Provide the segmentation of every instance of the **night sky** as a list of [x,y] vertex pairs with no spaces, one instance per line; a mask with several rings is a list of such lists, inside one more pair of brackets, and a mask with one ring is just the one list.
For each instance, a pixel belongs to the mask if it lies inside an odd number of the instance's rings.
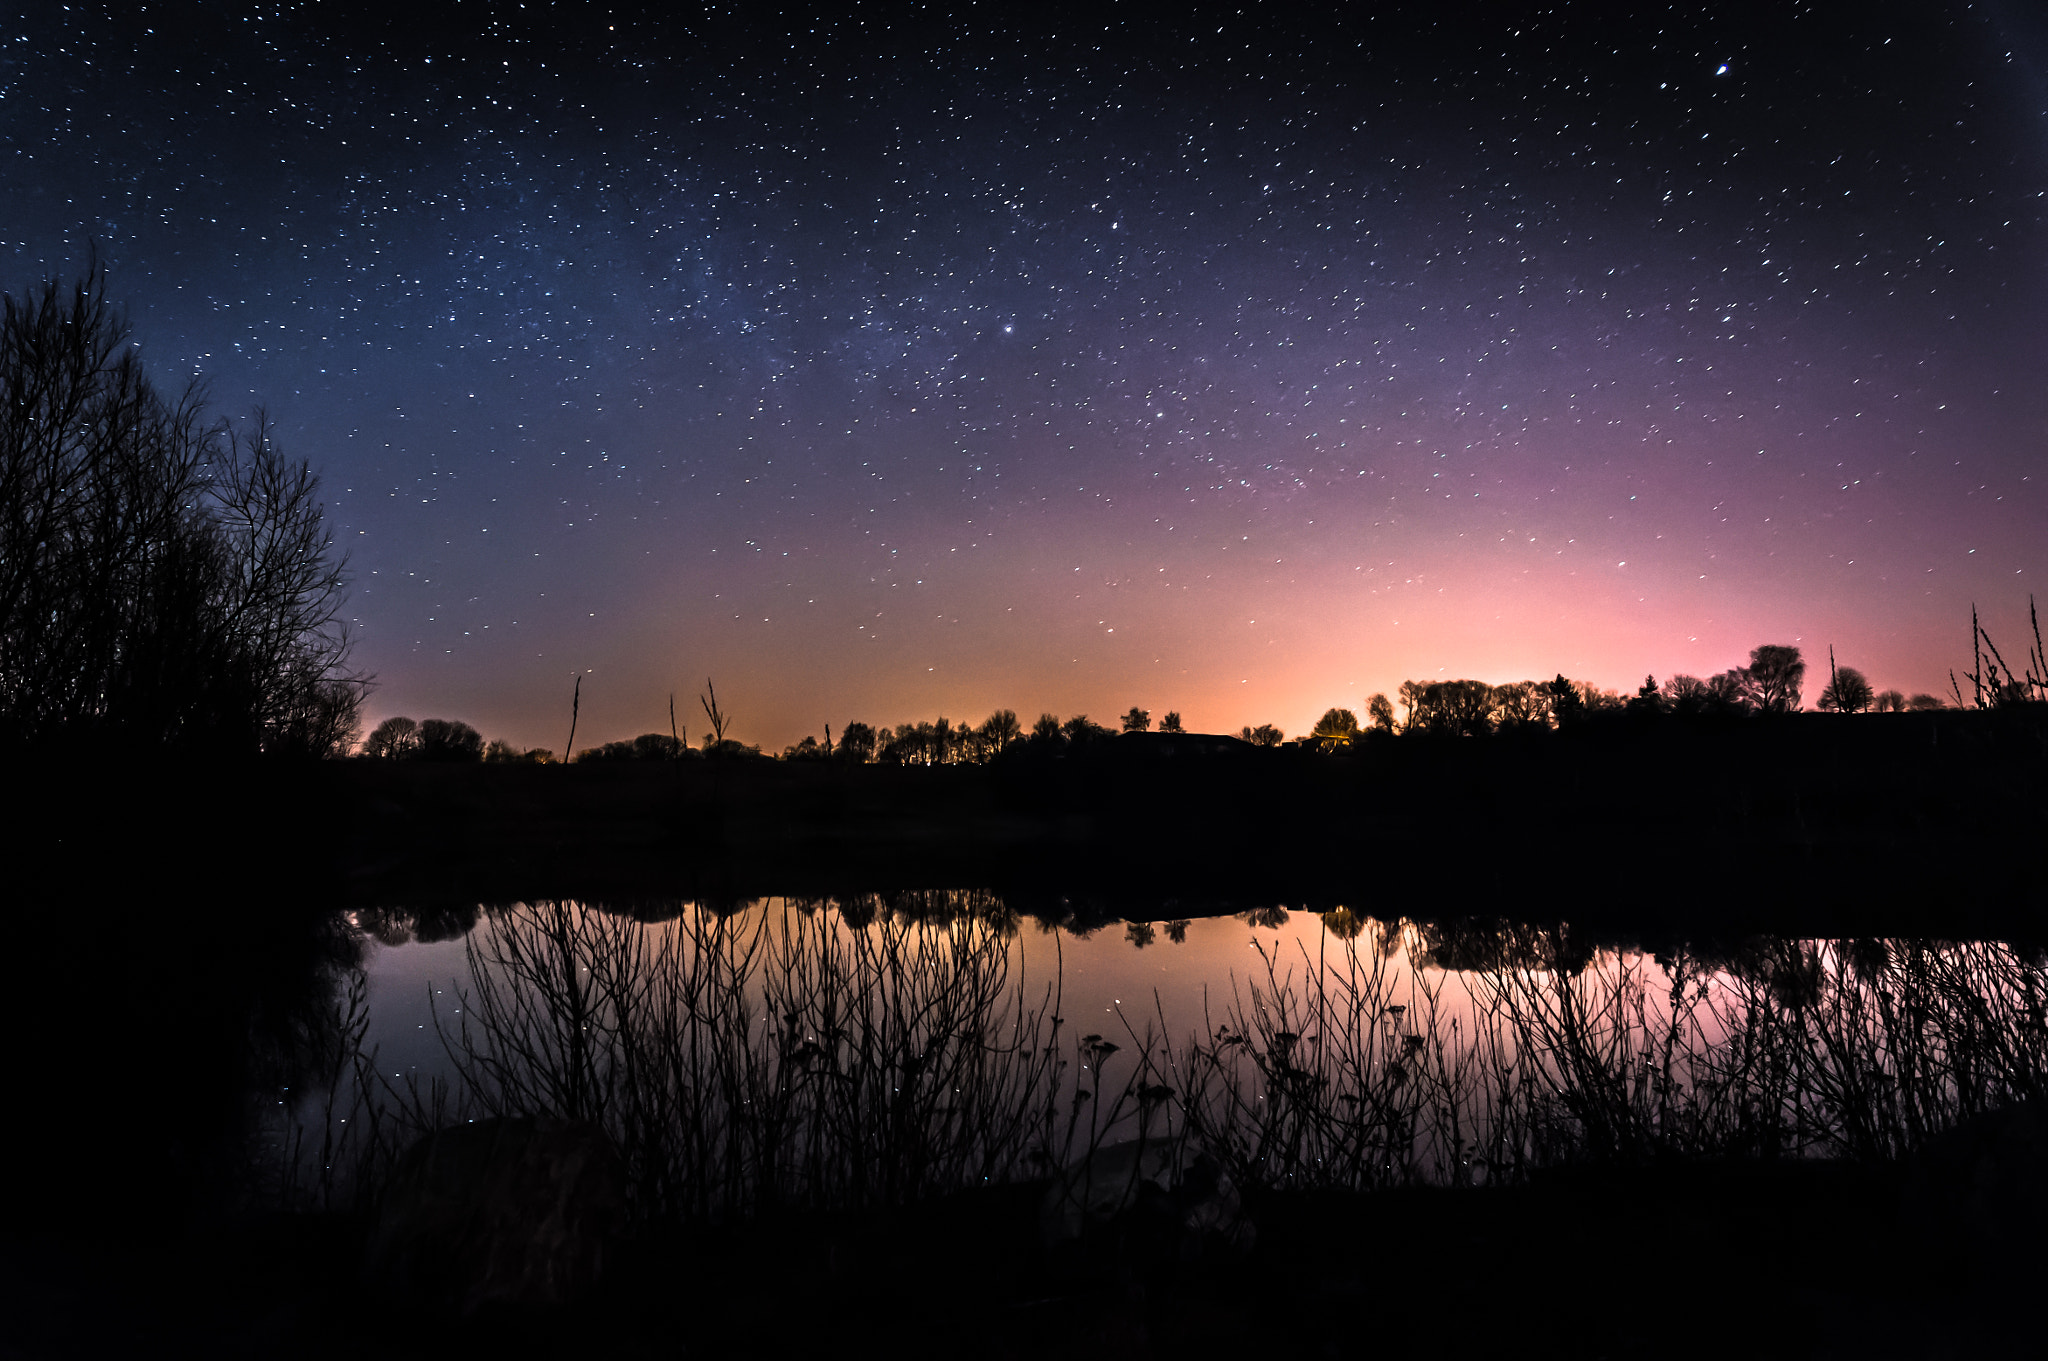
[[1290,733],[1407,679],[1575,676],[1615,688],[1740,665],[1757,643],[1794,642],[1825,672],[1827,646],[1881,687],[1945,692],[1978,603],[1994,636],[2018,639],[2030,591],[2048,587],[2048,24],[2032,3],[1638,7],[1415,5],[1406,19],[1359,6],[1192,9],[1166,21],[1117,5],[997,7],[649,12],[568,4],[55,4],[0,22],[0,249],[10,290],[81,269],[95,243],[152,371],[170,388],[198,374],[226,413],[267,406],[286,448],[320,468],[337,541],[351,553],[357,664],[379,677],[367,715],[454,716],[521,745],[562,746],[573,674],[585,673],[579,745],[666,729],[669,692],[694,737],[707,673],[745,740],[774,748],[844,722],[1179,709],[1191,730],[1276,722]]

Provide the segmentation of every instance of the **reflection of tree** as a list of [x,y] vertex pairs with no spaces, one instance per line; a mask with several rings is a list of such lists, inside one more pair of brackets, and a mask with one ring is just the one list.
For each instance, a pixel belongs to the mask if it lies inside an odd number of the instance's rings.
[[[1349,908],[1331,908],[1315,941],[1255,940],[1260,959],[1198,1036],[1157,1056],[1174,1085],[1150,1107],[1241,1182],[1294,1188],[1514,1181],[1555,1165],[1730,1157],[1900,1158],[1972,1115],[2042,1094],[2048,1067],[2048,958],[1999,944],[1750,940],[1715,953],[1673,948],[1658,956],[1601,946],[1571,928],[1472,922],[1377,922]],[[869,1206],[1026,1172],[1083,1114],[1071,1077],[1093,1081],[1117,1044],[1089,1035],[1066,1079],[1051,1048],[1050,1013],[1010,983],[1016,905],[987,891],[911,890],[786,904],[614,904],[603,910],[547,903],[504,910],[470,939],[471,986],[449,1031],[471,1112],[576,1114],[603,1123],[626,1157],[645,1213],[716,1218],[771,1206]],[[428,932],[425,915],[364,914],[362,927],[394,939]],[[1157,940],[1153,923],[1126,922],[1123,936],[1140,949]],[[1073,909],[1051,898],[1030,908],[1049,924]]]
[[1234,994],[1221,1026],[1190,1052],[1190,1124],[1196,1143],[1253,1184],[1375,1186],[1414,1181],[1516,1180],[1542,1167],[1590,1161],[1793,1156],[1896,1160],[1966,1118],[2043,1094],[2048,1035],[2039,1020],[2048,991],[2048,961],[2004,945],[1757,940],[1721,957],[1595,949],[1565,930],[1473,925],[1406,929],[1423,972],[1392,969],[1386,945],[1404,932],[1330,930],[1322,962],[1302,950],[1291,966],[1267,948],[1246,994]]
[[1347,941],[1355,939],[1365,927],[1365,918],[1355,914],[1347,907],[1341,906],[1320,915],[1325,930],[1337,939]]
[[602,1124],[627,1164],[639,1214],[653,1218],[723,1219],[773,1205],[823,1208],[905,1204],[938,1191],[1013,1175],[1045,1140],[1049,1088],[1061,1068],[1044,1026],[1045,1003],[1034,1005],[1009,982],[1009,951],[1000,932],[878,915],[870,927],[847,929],[825,912],[691,913],[654,927],[564,903],[543,903],[511,911],[470,939],[470,990],[450,1041],[468,1093],[484,1113],[545,1113]]

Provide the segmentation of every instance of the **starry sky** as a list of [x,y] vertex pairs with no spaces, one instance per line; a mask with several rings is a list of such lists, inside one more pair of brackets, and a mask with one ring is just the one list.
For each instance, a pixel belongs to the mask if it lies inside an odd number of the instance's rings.
[[1723,671],[1767,641],[1860,667],[1878,687],[1944,691],[1978,603],[1994,636],[2016,638],[2048,558],[2048,19],[2025,2],[1736,5],[1197,6],[1165,20],[1131,6],[712,8],[425,2],[409,5],[179,3],[33,5],[0,23],[0,254],[12,292],[99,257],[149,366],[167,388],[201,377],[224,413],[267,409],[286,448],[320,468],[330,520],[351,561],[356,663],[379,678],[367,715],[455,716],[517,744],[562,747],[573,675],[584,675],[578,746],[667,728],[669,695],[694,736],[707,674],[744,740],[775,748],[845,721],[1176,710],[1198,731],[1273,721],[1290,732],[1407,679],[1572,676],[1631,691],[1644,676]]

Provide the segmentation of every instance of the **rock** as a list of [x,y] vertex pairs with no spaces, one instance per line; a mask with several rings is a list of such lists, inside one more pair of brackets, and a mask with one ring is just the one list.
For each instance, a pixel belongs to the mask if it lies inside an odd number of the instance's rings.
[[546,1306],[567,1303],[587,1293],[602,1277],[608,1250],[624,1223],[624,1174],[607,1138],[595,1124],[540,1118],[496,1118],[457,1126],[423,1137],[402,1155],[382,1196],[366,1252],[366,1277],[415,1304],[467,1316],[492,1306]]
[[1905,1186],[1907,1210],[1924,1219],[1938,1222],[1942,1231],[1964,1238],[1989,1255],[2001,1256],[2018,1251],[2037,1257],[2039,1228],[2048,1217],[2048,1117],[2035,1102],[2021,1102],[1965,1121],[1931,1140],[1909,1164]]
[[1168,1195],[1175,1161],[1173,1146],[1165,1140],[1133,1141],[1103,1146],[1056,1175],[1040,1206],[1041,1237],[1048,1246],[1072,1241],[1138,1204],[1143,1192]]
[[1183,1262],[1207,1255],[1238,1256],[1256,1243],[1256,1228],[1243,1212],[1241,1198],[1230,1177],[1206,1157],[1199,1157],[1176,1179],[1177,1148],[1166,1140],[1126,1142],[1107,1146],[1056,1176],[1040,1204],[1041,1237],[1049,1249],[1073,1242],[1117,1221],[1141,1230],[1137,1235]]

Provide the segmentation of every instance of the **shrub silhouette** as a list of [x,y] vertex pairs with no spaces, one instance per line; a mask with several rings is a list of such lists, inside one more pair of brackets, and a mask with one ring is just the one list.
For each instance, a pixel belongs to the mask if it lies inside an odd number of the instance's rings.
[[1859,670],[1849,667],[1836,668],[1834,677],[1818,698],[1816,706],[1823,710],[1843,712],[1858,712],[1871,707],[1876,697],[1870,684]]
[[382,759],[401,759],[415,755],[419,745],[419,724],[408,716],[395,716],[380,723],[364,742],[362,752],[364,756]]

